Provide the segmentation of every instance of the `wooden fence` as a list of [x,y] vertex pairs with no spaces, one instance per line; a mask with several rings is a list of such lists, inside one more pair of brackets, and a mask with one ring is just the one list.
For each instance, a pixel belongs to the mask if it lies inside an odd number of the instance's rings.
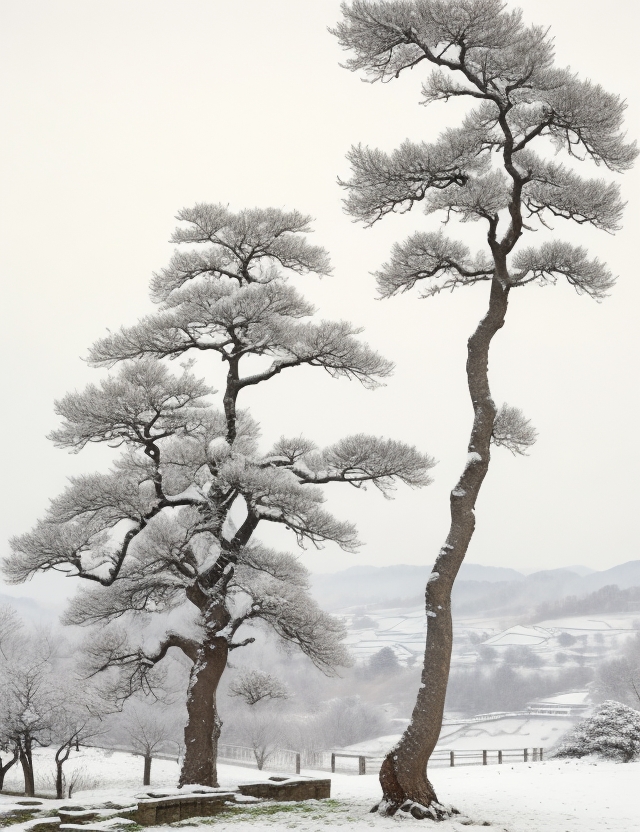
[[[302,768],[361,775],[377,772],[384,758],[333,751],[301,753],[289,750],[277,750],[267,757],[263,768],[299,773]],[[463,750],[451,751],[443,749],[435,749],[428,764],[432,767],[507,764],[543,761],[544,755],[544,747],[535,748],[492,750]],[[220,762],[233,762],[244,765],[256,766],[256,759],[252,748],[238,746],[220,745],[218,751]]]

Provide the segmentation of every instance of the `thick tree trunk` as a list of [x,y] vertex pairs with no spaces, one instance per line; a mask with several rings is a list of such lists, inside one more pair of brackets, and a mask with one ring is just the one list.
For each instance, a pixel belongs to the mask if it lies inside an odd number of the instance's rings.
[[31,750],[31,743],[25,743],[20,746],[19,753],[20,762],[22,767],[24,779],[24,792],[26,796],[34,797],[35,793],[35,788],[33,766]]
[[2,790],[4,782],[5,777],[7,773],[11,768],[19,759],[19,754],[17,748],[13,753],[13,757],[6,763],[3,764],[1,757],[0,760],[0,790]]
[[214,637],[198,648],[196,659],[191,670],[187,700],[188,721],[185,730],[185,754],[180,777],[180,786],[194,784],[214,787],[218,786],[216,761],[218,741],[221,729],[221,722],[218,716],[216,706],[216,691],[227,661],[228,643],[224,637]]
[[151,771],[152,757],[149,755],[144,755],[144,760],[143,785],[151,785]]
[[440,734],[449,673],[452,643],[451,593],[453,583],[464,558],[475,527],[474,505],[489,465],[491,437],[496,410],[488,385],[488,354],[492,338],[503,325],[507,308],[508,288],[506,282],[493,279],[491,287],[489,309],[468,342],[467,374],[469,390],[474,410],[474,421],[468,448],[468,462],[450,497],[451,521],[449,535],[437,558],[425,592],[426,612],[428,623],[424,663],[420,687],[410,723],[398,743],[386,756],[380,771],[383,799],[378,810],[391,815],[401,808],[416,817],[444,818],[448,812],[439,802],[427,775],[427,764]]

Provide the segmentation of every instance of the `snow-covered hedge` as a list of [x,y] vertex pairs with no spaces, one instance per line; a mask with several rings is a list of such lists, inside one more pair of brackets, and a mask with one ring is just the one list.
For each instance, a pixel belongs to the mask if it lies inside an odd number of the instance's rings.
[[590,716],[579,723],[564,736],[555,756],[564,757],[580,757],[591,754],[598,754],[606,758],[628,762],[640,756],[640,712],[621,703],[608,699]]

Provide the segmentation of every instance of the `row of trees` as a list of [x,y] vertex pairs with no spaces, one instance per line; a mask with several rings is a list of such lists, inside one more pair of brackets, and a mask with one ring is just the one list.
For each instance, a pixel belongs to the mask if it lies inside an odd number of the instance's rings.
[[19,762],[23,773],[25,794],[32,796],[35,790],[35,782],[33,752],[36,747],[46,745],[55,747],[55,787],[58,798],[64,797],[65,788],[64,765],[68,760],[73,749],[99,737],[104,731],[103,720],[111,709],[98,689],[82,680],[73,661],[64,651],[64,646],[53,640],[47,632],[29,633],[24,631],[17,615],[9,607],[0,609],[0,753],[0,790],[9,769]]
[[563,617],[604,613],[612,613],[640,611],[640,587],[635,586],[620,589],[617,585],[608,585],[584,596],[569,596],[554,602],[547,602],[538,606],[533,621],[541,621]]
[[[57,445],[77,452],[94,441],[123,449],[111,473],[76,477],[33,531],[15,540],[4,572],[16,583],[51,568],[77,576],[90,586],[71,603],[66,622],[103,628],[91,647],[94,672],[110,672],[121,699],[155,688],[157,668],[170,651],[180,651],[191,664],[181,783],[217,784],[216,745],[220,732],[215,693],[231,652],[253,643],[250,628],[260,621],[330,674],[348,662],[341,624],[322,612],[309,597],[306,572],[293,556],[268,549],[254,536],[261,523],[283,524],[301,544],[334,542],[349,552],[358,544],[354,527],[322,509],[322,487],[330,483],[373,484],[386,493],[397,482],[426,486],[432,458],[395,440],[357,434],[321,450],[304,437],[282,438],[262,449],[256,421],[238,405],[247,390],[293,368],[308,365],[374,387],[391,372],[391,364],[356,338],[358,330],[346,322],[310,321],[314,310],[287,281],[287,276],[330,271],[325,251],[308,243],[309,217],[273,209],[232,212],[222,205],[201,204],[180,212],[173,240],[180,248],[150,286],[160,311],[95,343],[89,361],[98,368],[120,365],[119,372],[56,403],[63,425],[51,435]],[[466,467],[450,494],[451,526],[426,587],[427,640],[422,679],[410,725],[381,767],[382,811],[392,814],[401,807],[418,817],[445,815],[425,771],[441,729],[452,647],[451,590],[475,529],[475,505],[489,465],[491,444],[522,454],[535,442],[535,431],[517,407],[496,407],[489,388],[488,361],[491,343],[504,324],[511,290],[565,278],[580,293],[601,301],[615,283],[611,272],[582,248],[556,238],[523,249],[520,243],[534,221],[561,218],[609,232],[618,230],[623,207],[617,183],[582,178],[570,167],[549,158],[548,145],[616,172],[629,169],[637,153],[621,132],[624,103],[598,86],[553,65],[553,47],[546,28],[525,25],[520,10],[508,11],[501,0],[350,0],[334,33],[350,55],[348,66],[375,81],[390,81],[420,64],[433,66],[422,87],[425,105],[463,97],[473,105],[458,127],[446,129],[434,143],[406,141],[392,153],[360,146],[351,149],[347,211],[369,226],[389,214],[423,205],[427,213],[484,225],[487,247],[477,255],[439,231],[419,231],[395,247],[377,274],[380,295],[386,298],[422,285],[427,298],[443,290],[487,284],[489,308],[468,341],[467,377],[473,417]],[[227,371],[217,408],[211,403],[212,389],[187,368],[172,376],[163,359],[213,353]],[[179,623],[153,642],[137,640],[123,623],[135,615],[166,617],[180,609]]]

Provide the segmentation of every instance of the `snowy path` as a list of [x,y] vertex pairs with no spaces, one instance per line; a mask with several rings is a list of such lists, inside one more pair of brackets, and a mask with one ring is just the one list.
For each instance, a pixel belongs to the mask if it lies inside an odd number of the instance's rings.
[[[454,805],[472,821],[456,818],[437,825],[429,821],[418,821],[399,812],[394,818],[383,818],[368,811],[380,794],[376,775],[359,776],[340,774],[332,775],[332,798],[328,801],[311,801],[301,804],[264,804],[251,815],[221,816],[204,825],[191,820],[182,823],[185,827],[222,832],[256,832],[263,829],[278,832],[294,829],[304,832],[317,832],[343,828],[357,832],[398,829],[398,825],[436,832],[479,831],[485,822],[498,832],[640,832],[640,762],[624,764],[588,760],[576,761],[551,761],[543,763],[433,770],[433,783],[441,800]],[[108,800],[125,803],[142,788],[133,784],[139,775],[139,761],[122,754],[119,782],[104,789],[76,793],[72,802],[103,802]],[[266,778],[270,773],[221,764],[220,781],[223,787]],[[176,783],[169,775],[169,761],[163,761],[157,772],[156,787]],[[15,798],[0,794],[0,827],[3,813],[15,807]],[[12,832],[22,832],[28,824],[11,825]],[[124,761],[134,759],[136,766],[130,768]],[[114,754],[110,761],[115,763],[120,755]],[[314,776],[329,776],[309,771]],[[51,807],[61,804],[51,800]]]

